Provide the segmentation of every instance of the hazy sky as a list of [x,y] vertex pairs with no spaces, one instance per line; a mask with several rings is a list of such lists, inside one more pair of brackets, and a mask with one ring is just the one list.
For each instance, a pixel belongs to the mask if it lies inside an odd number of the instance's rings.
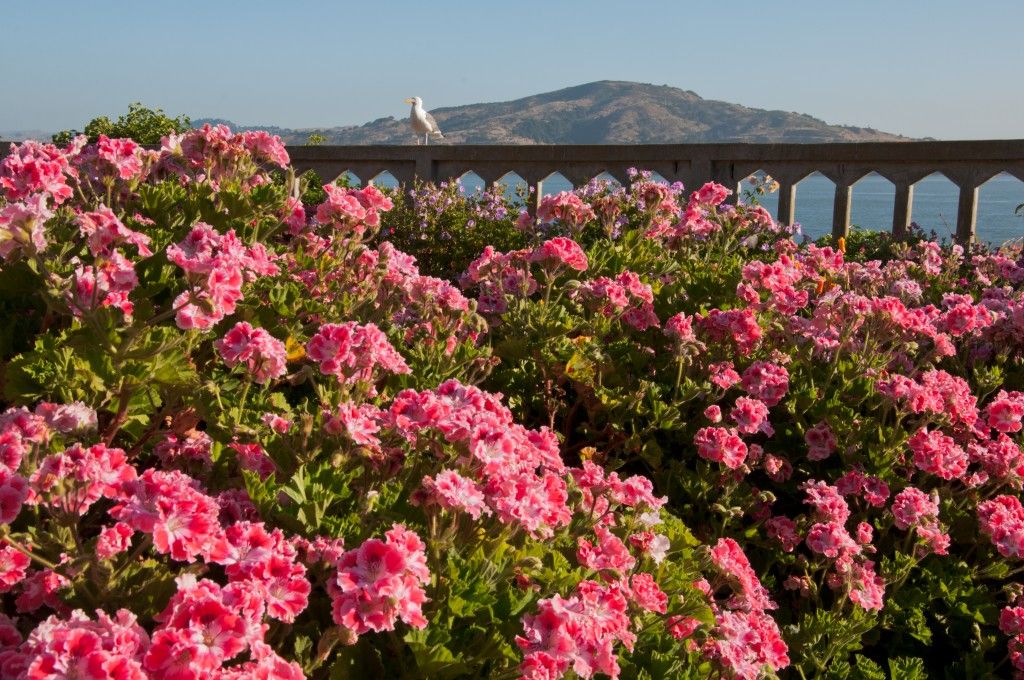
[[869,126],[901,134],[945,138],[1024,138],[1024,0],[817,0],[813,2],[558,1],[483,2],[372,0],[361,2],[294,0],[199,1],[189,0],[6,0],[0,3],[0,130],[79,128],[93,116],[121,114],[133,100],[172,114],[227,118],[239,123],[300,127],[351,124],[408,113],[403,98],[419,94],[428,108],[514,98],[603,79],[639,81],[691,89],[702,96],[756,107],[804,112],[834,123]]

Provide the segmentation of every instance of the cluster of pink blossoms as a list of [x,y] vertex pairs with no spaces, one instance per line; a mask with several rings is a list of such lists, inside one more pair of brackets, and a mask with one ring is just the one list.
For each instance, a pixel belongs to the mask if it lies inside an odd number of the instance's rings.
[[560,192],[560,193],[543,197],[537,211],[537,219],[543,223],[557,222],[572,232],[579,232],[589,222],[597,218],[592,208],[573,192]]
[[326,375],[335,375],[340,382],[373,382],[376,376],[375,369],[398,374],[408,374],[410,369],[399,352],[391,345],[386,336],[375,324],[359,324],[355,322],[323,324],[307,344],[307,355],[320,364],[320,370]]
[[220,339],[214,343],[228,367],[243,364],[256,383],[265,384],[268,380],[282,376],[286,372],[287,352],[284,343],[272,336],[262,328],[253,328],[248,322],[239,322]]
[[[21,589],[15,602],[19,612],[31,612],[45,605],[62,614],[42,622],[25,641],[13,627],[4,628],[0,640],[0,658],[4,660],[5,677],[38,678],[50,677],[127,678],[169,677],[184,680],[260,677],[293,680],[304,677],[298,666],[277,656],[264,641],[264,616],[290,624],[306,607],[311,586],[296,549],[280,530],[245,521],[223,524],[220,518],[224,505],[201,490],[196,480],[180,472],[149,469],[139,475],[122,450],[100,444],[87,447],[76,442],[64,451],[43,457],[18,497],[66,515],[84,515],[103,497],[113,502],[106,513],[116,522],[102,527],[96,540],[95,557],[110,561],[130,548],[135,531],[147,534],[155,551],[179,561],[222,565],[228,582],[225,586],[190,575],[179,576],[175,592],[150,638],[135,622],[134,616],[123,610],[112,619],[101,611],[94,622],[80,612],[69,612],[56,594],[70,582],[54,569],[31,571],[27,554],[8,545],[0,545],[0,592]],[[0,415],[3,466],[0,475],[9,483],[25,456],[56,433],[81,434],[95,428],[95,413],[78,404],[60,405],[44,403],[34,412],[14,408]],[[203,448],[201,432],[198,443],[186,443],[169,434],[164,444],[180,453],[160,455],[173,461],[192,455],[179,452],[188,447]],[[11,505],[6,521],[14,521],[21,500]],[[249,660],[236,663],[244,653]]]
[[280,270],[273,261],[273,255],[260,243],[249,246],[243,245],[232,230],[222,234],[206,223],[197,222],[182,242],[167,247],[167,258],[186,272],[189,287],[174,300],[178,328],[207,330],[233,312],[243,296],[242,287],[245,282],[254,280],[259,276],[276,275]]
[[366,633],[393,630],[398,619],[415,628],[424,628],[428,623],[422,612],[422,605],[427,599],[423,586],[430,582],[430,574],[426,563],[425,546],[416,533],[396,523],[385,535],[385,540],[369,539],[356,549],[345,552],[338,561],[336,578],[327,585],[332,599],[334,622],[345,628],[352,636],[346,641],[353,644],[358,636]]
[[1024,508],[1017,496],[1001,495],[993,499],[978,504],[978,514],[981,530],[990,537],[998,552],[1004,557],[1017,558],[1024,557]]
[[640,331],[659,326],[660,322],[655,312],[653,304],[654,296],[650,285],[644,283],[635,272],[625,271],[613,279],[603,276],[587,281],[574,291],[575,297],[584,303],[594,307],[603,315],[610,318],[618,318],[627,324]]
[[318,223],[335,226],[346,235],[361,236],[367,227],[375,228],[380,225],[380,213],[393,209],[393,202],[378,189],[371,185],[361,189],[343,188],[330,183],[322,187],[327,195],[326,200],[318,206],[316,213]]
[[748,309],[726,310],[711,309],[706,316],[698,314],[696,318],[700,329],[705,334],[708,341],[715,343],[729,338],[735,343],[740,354],[745,356],[750,354],[760,341],[762,332],[754,312]]
[[20,145],[11,145],[10,153],[0,163],[0,187],[7,202],[0,209],[0,259],[10,260],[23,253],[34,254],[43,251],[47,245],[45,222],[53,216],[52,208],[63,203],[73,195],[73,190],[67,182],[78,174],[71,165],[68,154],[51,144],[42,144],[30,141]]
[[261,131],[249,131],[233,134],[228,126],[207,124],[200,128],[193,129],[181,134],[171,134],[163,138],[160,151],[157,155],[154,170],[157,177],[171,177],[184,184],[197,183],[209,184],[216,192],[223,184],[237,182],[247,190],[270,182],[262,166],[269,164],[287,169],[290,159],[283,143],[278,136]]
[[530,261],[540,263],[546,270],[550,270],[549,277],[552,277],[563,267],[580,272],[585,271],[588,266],[588,260],[580,245],[568,237],[555,237],[535,248],[529,256]]
[[486,246],[480,256],[472,262],[460,278],[460,285],[465,289],[475,286],[478,290],[478,309],[481,313],[499,315],[505,313],[508,308],[506,297],[521,298],[526,297],[534,293],[539,286],[530,271],[529,264],[532,251],[526,249],[502,253],[498,252],[491,246]]

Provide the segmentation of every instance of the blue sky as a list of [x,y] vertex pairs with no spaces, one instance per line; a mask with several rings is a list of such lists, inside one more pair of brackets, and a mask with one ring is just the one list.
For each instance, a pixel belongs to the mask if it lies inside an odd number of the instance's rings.
[[78,128],[95,115],[122,113],[132,100],[195,117],[224,117],[240,123],[297,127],[341,125],[406,114],[405,96],[422,95],[428,108],[509,99],[602,79],[639,81],[691,89],[702,96],[759,107],[808,113],[833,123],[863,125],[910,135],[948,139],[1024,137],[1024,39],[1024,2],[1016,0],[759,1],[698,2],[525,0],[515,3],[392,0],[356,3],[303,0],[193,1],[33,0],[0,6],[0,130]]

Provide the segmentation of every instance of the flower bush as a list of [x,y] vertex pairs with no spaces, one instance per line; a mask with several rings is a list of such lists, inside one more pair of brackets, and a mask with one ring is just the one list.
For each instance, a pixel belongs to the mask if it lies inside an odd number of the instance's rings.
[[943,246],[930,241],[886,244],[881,260],[836,246],[801,245],[757,205],[730,205],[726,188],[711,183],[689,193],[636,172],[628,189],[600,183],[545,199],[533,216],[493,192],[469,200],[452,187],[414,186],[412,196],[328,183],[311,206],[298,200],[286,150],[272,135],[208,127],[166,136],[158,150],[107,137],[58,146],[26,142],[0,161],[0,296],[3,409],[0,416],[0,645],[5,677],[222,678],[683,678],[987,676],[1024,668],[1024,590],[1016,581],[1024,548],[1022,421],[1024,417],[1024,264],[1017,253]]

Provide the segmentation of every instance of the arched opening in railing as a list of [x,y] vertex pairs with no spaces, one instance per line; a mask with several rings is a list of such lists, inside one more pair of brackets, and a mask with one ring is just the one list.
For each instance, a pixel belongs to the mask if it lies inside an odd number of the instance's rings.
[[545,177],[541,182],[540,192],[542,196],[553,195],[565,191],[573,191],[573,185],[564,175],[556,171]]
[[472,171],[468,171],[457,178],[461,193],[467,196],[472,196],[483,192],[486,187],[486,182],[476,173]]
[[516,173],[512,171],[506,173],[499,178],[497,183],[502,189],[503,194],[506,199],[520,206],[525,206],[528,198],[529,186],[526,180]]
[[795,221],[801,225],[803,234],[813,239],[817,239],[832,232],[833,212],[836,184],[820,172],[814,172],[798,181],[796,187]]
[[980,186],[977,219],[977,237],[979,241],[986,242],[997,245],[1024,237],[1024,208],[1021,213],[1016,213],[1018,206],[1024,205],[1024,181],[1013,175],[1005,172],[996,175]]
[[613,175],[607,171],[603,171],[592,178],[591,182],[610,185],[616,187],[621,187],[622,183]]
[[360,186],[364,183],[361,178],[350,170],[346,170],[330,181],[336,184],[351,187],[356,187]]
[[649,181],[666,184],[671,184],[666,178],[656,171],[650,171]]
[[914,184],[912,211],[912,221],[921,227],[927,235],[933,231],[938,237],[952,238],[956,232],[959,190],[956,184],[939,171],[925,177]]
[[399,187],[400,183],[390,171],[384,170],[373,177],[369,182],[371,184],[379,188],[383,188],[394,189]]
[[893,213],[895,206],[895,184],[888,179],[876,172],[871,172],[854,183],[852,191],[851,208],[851,224],[866,230],[888,232],[892,231]]
[[778,219],[778,209],[779,197],[777,184],[773,186],[774,180],[763,170],[759,169],[739,182],[739,191],[738,202],[749,205],[760,205],[770,212],[774,218]]

